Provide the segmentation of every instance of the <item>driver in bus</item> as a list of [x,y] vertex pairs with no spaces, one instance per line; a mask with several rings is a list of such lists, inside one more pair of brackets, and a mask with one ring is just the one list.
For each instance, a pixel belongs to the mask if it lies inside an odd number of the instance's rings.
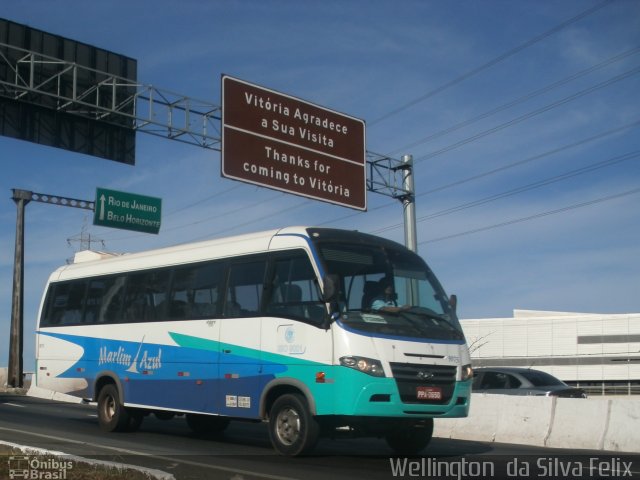
[[386,277],[379,281],[381,294],[373,299],[371,306],[371,310],[389,312],[395,313],[407,310],[411,308],[409,305],[398,306],[397,301],[397,295],[394,289],[393,282]]

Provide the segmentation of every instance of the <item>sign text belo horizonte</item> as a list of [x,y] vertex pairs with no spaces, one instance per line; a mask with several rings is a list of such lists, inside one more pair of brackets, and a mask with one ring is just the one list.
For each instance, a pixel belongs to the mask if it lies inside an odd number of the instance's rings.
[[94,225],[158,234],[161,224],[161,199],[159,198],[101,188],[97,188],[96,193],[94,220]]
[[365,126],[363,121],[322,107],[227,76],[222,77],[223,117],[222,156],[222,176],[357,209],[366,210],[366,167]]

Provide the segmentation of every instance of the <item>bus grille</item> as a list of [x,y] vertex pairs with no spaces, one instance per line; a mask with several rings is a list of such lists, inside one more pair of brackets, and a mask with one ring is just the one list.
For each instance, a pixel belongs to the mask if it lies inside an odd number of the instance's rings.
[[[390,366],[394,377],[403,403],[420,404],[444,404],[449,402],[453,394],[456,376],[456,367],[444,365],[432,365],[405,363],[397,363],[391,362]],[[419,387],[438,387],[441,392],[441,398],[436,400],[430,399],[418,399],[417,391]]]

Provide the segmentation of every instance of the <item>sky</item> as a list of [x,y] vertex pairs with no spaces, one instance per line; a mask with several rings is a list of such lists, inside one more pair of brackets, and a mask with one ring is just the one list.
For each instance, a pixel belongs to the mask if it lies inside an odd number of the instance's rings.
[[[221,75],[226,74],[366,121],[366,150],[397,158],[410,153],[414,159],[418,251],[436,273],[447,292],[458,296],[460,318],[511,317],[513,309],[611,313],[640,313],[640,2],[635,0],[443,1],[430,0],[214,1],[103,2],[33,0],[3,3],[1,17],[137,59],[139,82],[219,105]],[[293,225],[310,225],[360,230],[404,242],[402,205],[397,199],[369,191],[366,213],[220,177],[220,152],[141,133],[137,135],[135,167],[0,136],[0,366],[7,365],[16,217],[11,188],[94,201],[97,186],[162,198],[162,227],[157,235],[92,226],[92,212],[33,202],[26,207],[24,316],[25,320],[24,369],[33,369],[37,311],[48,276],[78,250],[80,233],[91,236],[93,249],[130,252]]]

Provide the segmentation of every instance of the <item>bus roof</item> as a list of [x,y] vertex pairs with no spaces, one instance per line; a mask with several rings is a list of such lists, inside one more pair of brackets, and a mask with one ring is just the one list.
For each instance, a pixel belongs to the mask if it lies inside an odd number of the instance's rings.
[[145,269],[222,258],[267,251],[274,236],[278,234],[287,234],[308,237],[306,227],[288,227],[272,230],[215,239],[192,243],[179,244],[173,246],[127,254],[106,255],[102,252],[82,253],[78,262],[60,267],[50,276],[49,281],[55,281]]
[[330,241],[364,243],[372,242],[389,247],[405,247],[390,240],[353,230],[349,230],[300,226],[291,226],[282,228],[191,243],[186,243],[168,247],[128,254],[111,254],[103,252],[80,252],[77,256],[77,260],[72,264],[59,267],[49,278],[49,282],[143,270],[159,267],[171,266],[259,253],[280,249],[303,248],[307,245],[310,237],[320,237]]

